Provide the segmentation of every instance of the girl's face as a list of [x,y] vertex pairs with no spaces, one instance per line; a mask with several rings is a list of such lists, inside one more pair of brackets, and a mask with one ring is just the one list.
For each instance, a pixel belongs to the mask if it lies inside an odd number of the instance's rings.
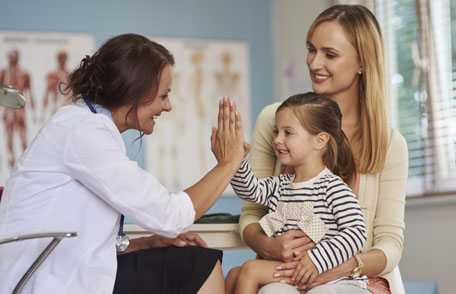
[[163,70],[161,74],[158,90],[155,97],[145,97],[140,101],[144,101],[138,105],[137,114],[137,118],[138,120],[135,129],[143,132],[146,134],[150,134],[154,131],[155,122],[162,112],[169,112],[172,108],[170,100],[169,94],[171,90],[172,78],[172,70],[171,66],[167,65]]
[[308,53],[307,58],[307,62],[314,92],[327,95],[334,99],[338,97],[345,97],[348,95],[358,95],[359,71],[362,70],[356,50],[347,38],[343,28],[335,21],[327,21],[319,24],[309,38],[307,42]]
[[304,164],[309,161],[307,160],[314,156],[321,156],[318,149],[315,145],[316,141],[316,136],[311,134],[303,127],[298,119],[290,108],[284,108],[276,113],[276,122],[275,137],[273,141],[273,145],[276,156],[283,165],[294,167]]

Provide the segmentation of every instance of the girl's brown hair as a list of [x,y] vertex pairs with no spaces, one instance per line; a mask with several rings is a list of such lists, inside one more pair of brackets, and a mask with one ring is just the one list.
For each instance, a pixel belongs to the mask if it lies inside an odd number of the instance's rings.
[[383,41],[379,25],[373,13],[365,7],[361,5],[334,5],[325,10],[315,19],[310,28],[307,35],[308,41],[318,25],[324,22],[335,21],[342,27],[347,37],[357,52],[362,69],[359,82],[360,126],[360,130],[354,140],[359,142],[360,147],[358,161],[358,168],[360,173],[378,173],[383,169],[386,158],[388,138],[388,126],[385,103],[386,103],[386,88]]
[[285,100],[276,111],[278,112],[285,108],[291,109],[301,124],[310,134],[315,135],[325,131],[329,136],[329,140],[327,145],[323,154],[323,164],[335,174],[341,177],[346,183],[350,183],[356,171],[356,166],[350,145],[346,136],[341,127],[342,115],[337,103],[325,96],[311,92],[294,95]]

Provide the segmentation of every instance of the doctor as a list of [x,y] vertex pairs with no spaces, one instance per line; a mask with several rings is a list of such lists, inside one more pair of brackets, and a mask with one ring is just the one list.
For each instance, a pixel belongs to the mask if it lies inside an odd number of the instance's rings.
[[[244,154],[241,120],[234,104],[225,97],[219,105],[218,128],[214,129],[211,139],[214,153],[222,160],[197,183],[181,192],[171,193],[158,182],[156,178],[128,158],[121,133],[129,129],[139,130],[143,134],[151,134],[161,113],[171,111],[170,93],[174,60],[166,48],[139,35],[125,34],[109,39],[92,57],[86,56],[70,77],[68,87],[74,98],[74,103],[60,109],[39,133],[21,158],[6,184],[0,207],[0,238],[27,233],[57,231],[78,231],[78,238],[63,240],[34,275],[24,289],[24,293],[78,293],[222,293],[224,286],[220,264],[222,252],[192,245],[205,245],[197,235],[184,232],[216,201],[237,169]],[[29,240],[0,247],[0,294],[9,294],[25,271],[47,244],[49,240]],[[120,238],[117,249],[128,249],[116,257],[116,237],[122,232],[122,214],[157,236],[126,242]]]

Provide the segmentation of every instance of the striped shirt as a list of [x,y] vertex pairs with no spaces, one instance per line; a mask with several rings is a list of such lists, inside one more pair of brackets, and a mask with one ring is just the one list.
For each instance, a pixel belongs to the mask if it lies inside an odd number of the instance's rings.
[[[313,208],[313,213],[319,217],[326,225],[328,229],[326,233],[316,246],[308,251],[309,256],[320,274],[340,265],[359,252],[367,241],[367,233],[364,218],[357,199],[349,187],[344,183],[342,179],[326,168],[317,176],[310,180],[302,182],[294,183],[294,175],[287,174],[259,179],[255,177],[248,162],[243,160],[240,168],[231,180],[231,184],[235,192],[240,198],[267,206],[270,212],[274,212],[279,202],[297,203],[310,202]],[[299,229],[296,225],[296,220],[285,223],[277,235],[292,229]]]

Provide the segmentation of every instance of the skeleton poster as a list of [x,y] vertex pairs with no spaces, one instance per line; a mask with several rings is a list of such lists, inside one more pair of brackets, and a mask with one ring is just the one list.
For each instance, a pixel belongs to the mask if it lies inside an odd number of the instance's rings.
[[0,31],[0,84],[12,86],[22,91],[26,98],[26,105],[24,109],[14,110],[0,107],[0,184],[4,184],[8,176],[22,153],[41,127],[59,107],[69,102],[69,97],[62,94],[60,90],[66,81],[70,72],[79,64],[84,55],[93,53],[95,44],[94,39],[91,35],[72,33],[19,32],[10,31]]
[[145,140],[145,167],[150,171],[168,188],[172,190],[179,190],[187,187],[192,184],[215,165],[215,159],[210,149],[210,141],[211,127],[216,126],[217,120],[218,102],[221,97],[228,96],[236,102],[242,118],[246,139],[249,138],[250,114],[249,61],[247,44],[243,42],[210,40],[152,38],[151,39],[163,45],[169,49],[175,58],[176,63],[173,69],[173,82],[170,96],[172,107],[172,111],[168,113],[163,113],[158,120],[154,133]]

